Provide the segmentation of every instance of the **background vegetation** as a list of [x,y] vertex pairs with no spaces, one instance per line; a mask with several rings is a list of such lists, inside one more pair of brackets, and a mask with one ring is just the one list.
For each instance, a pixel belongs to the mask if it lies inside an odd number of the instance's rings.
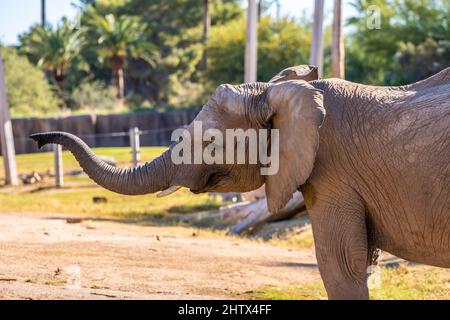
[[[6,79],[12,116],[47,116],[61,113],[100,112],[119,112],[140,109],[154,109],[198,107],[218,84],[225,83],[239,83],[243,81],[245,34],[245,14],[240,0],[216,0],[211,3],[211,30],[206,42],[203,33],[203,0],[78,0],[77,4],[81,13],[79,21],[62,20],[57,26],[33,26],[21,36],[18,47],[4,48]],[[450,0],[350,0],[357,14],[346,22],[346,76],[348,80],[377,85],[400,85],[422,79],[450,65]],[[267,81],[273,74],[286,67],[297,64],[308,64],[311,33],[311,14],[296,19],[282,18],[277,19],[268,15],[267,10],[274,2],[270,0],[262,0],[258,37],[258,81]],[[377,5],[381,10],[381,29],[369,29],[366,24],[369,5]],[[330,68],[330,25],[325,25],[324,76],[328,77]],[[206,55],[208,64],[201,63]]]

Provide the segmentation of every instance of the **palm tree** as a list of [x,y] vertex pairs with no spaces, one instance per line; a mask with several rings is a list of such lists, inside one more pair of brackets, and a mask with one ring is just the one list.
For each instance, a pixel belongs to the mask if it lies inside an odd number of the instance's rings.
[[71,63],[79,54],[84,43],[83,30],[74,30],[68,20],[63,20],[62,24],[55,28],[48,26],[43,27],[41,26],[33,28],[31,32],[21,38],[23,51],[27,54],[31,61],[35,62],[38,66],[44,69],[54,82],[61,98],[63,98],[63,82],[66,76],[66,73]]
[[153,50],[153,46],[145,39],[145,24],[141,23],[137,19],[127,16],[117,16],[110,14],[104,16],[92,10],[88,22],[91,32],[94,33],[98,43],[98,52],[100,57],[108,61],[113,73],[113,83],[117,88],[119,101],[124,98],[125,88],[124,71],[126,67],[127,58],[129,57],[142,59],[151,64],[154,62],[150,55]]

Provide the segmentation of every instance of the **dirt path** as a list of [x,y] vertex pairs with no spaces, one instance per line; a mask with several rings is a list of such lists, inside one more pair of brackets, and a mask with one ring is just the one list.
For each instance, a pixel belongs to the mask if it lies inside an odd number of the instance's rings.
[[[227,237],[183,227],[163,227],[145,226],[107,221],[87,221],[71,225],[59,216],[48,216],[37,214],[0,213],[0,299],[134,299],[210,299],[245,298],[247,291],[270,285],[274,286],[304,283],[319,278],[314,252],[307,250],[291,250],[244,239]],[[73,288],[67,286],[68,280],[73,282]],[[78,278],[82,287],[75,286]]]

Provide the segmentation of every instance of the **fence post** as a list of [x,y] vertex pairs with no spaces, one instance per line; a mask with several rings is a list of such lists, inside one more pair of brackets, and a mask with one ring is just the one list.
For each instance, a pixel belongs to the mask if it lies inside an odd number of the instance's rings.
[[56,187],[59,188],[63,187],[64,183],[63,174],[63,169],[62,150],[62,146],[55,143],[54,148],[55,175]]
[[133,127],[135,128],[130,129],[130,142],[132,150],[132,162],[134,167],[138,166],[140,162],[140,135],[139,130],[137,127]]

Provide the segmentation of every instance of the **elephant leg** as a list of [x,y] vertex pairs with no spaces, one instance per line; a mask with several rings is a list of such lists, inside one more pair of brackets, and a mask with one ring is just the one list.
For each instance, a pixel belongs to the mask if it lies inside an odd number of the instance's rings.
[[369,254],[364,206],[358,196],[351,191],[343,195],[340,190],[339,195],[328,195],[316,198],[314,205],[309,209],[312,225],[319,268],[329,299],[369,299],[369,294],[367,284],[367,271]]

